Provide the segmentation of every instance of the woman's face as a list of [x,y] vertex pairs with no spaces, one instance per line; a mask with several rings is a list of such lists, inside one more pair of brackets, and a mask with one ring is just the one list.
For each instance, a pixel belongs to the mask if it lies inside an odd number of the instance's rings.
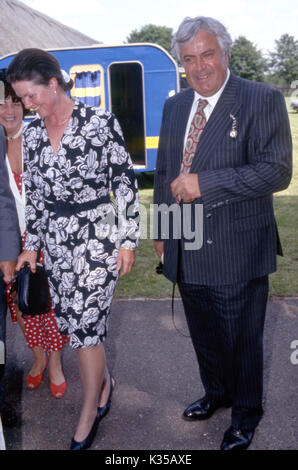
[[17,81],[12,84],[14,90],[18,97],[20,97],[26,109],[30,109],[38,113],[40,117],[44,118],[52,114],[56,101],[56,97],[55,84],[51,79],[48,85],[42,85],[34,83],[34,81],[29,81],[25,80],[23,81]]
[[4,128],[6,132],[7,136],[12,136],[17,133],[20,128],[22,124],[23,118],[23,107],[21,102],[13,102],[12,98],[10,95],[5,99],[5,103],[0,105],[0,123]]

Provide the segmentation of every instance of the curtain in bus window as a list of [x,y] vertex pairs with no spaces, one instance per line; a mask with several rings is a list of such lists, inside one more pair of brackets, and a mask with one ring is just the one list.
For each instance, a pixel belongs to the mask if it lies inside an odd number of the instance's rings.
[[101,102],[100,95],[100,71],[95,71],[93,72],[80,72],[76,73],[75,82],[76,93],[76,97],[82,102],[87,105],[92,106],[100,106]]

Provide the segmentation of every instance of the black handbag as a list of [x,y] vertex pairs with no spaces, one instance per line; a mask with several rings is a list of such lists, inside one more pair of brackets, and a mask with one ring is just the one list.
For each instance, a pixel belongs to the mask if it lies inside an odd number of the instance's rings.
[[51,308],[51,300],[47,276],[44,268],[41,264],[37,264],[35,273],[31,272],[30,267],[26,265],[17,273],[15,286],[17,293],[17,301],[20,311],[25,315],[35,316],[36,315],[41,315],[49,312]]

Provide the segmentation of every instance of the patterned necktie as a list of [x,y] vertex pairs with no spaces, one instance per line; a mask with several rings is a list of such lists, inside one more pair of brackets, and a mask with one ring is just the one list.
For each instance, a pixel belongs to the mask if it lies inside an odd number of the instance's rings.
[[181,165],[180,173],[189,173],[190,169],[200,137],[204,128],[206,123],[206,119],[204,109],[207,105],[209,101],[205,100],[199,99],[197,110],[195,114],[191,123],[185,147],[184,151],[183,158]]

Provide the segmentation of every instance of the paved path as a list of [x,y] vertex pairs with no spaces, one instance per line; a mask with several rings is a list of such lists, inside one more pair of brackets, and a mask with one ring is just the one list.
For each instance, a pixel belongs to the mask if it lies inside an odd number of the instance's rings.
[[[116,382],[111,411],[101,424],[92,448],[94,450],[215,450],[219,448],[224,432],[230,424],[230,410],[219,410],[210,420],[199,423],[186,422],[180,418],[185,406],[202,396],[203,392],[198,370],[190,339],[178,333],[172,323],[170,300],[132,300],[114,302],[110,319],[110,332],[106,344],[108,363]],[[16,428],[4,430],[7,450],[67,450],[78,420],[81,395],[76,353],[68,347],[63,352],[63,363],[69,389],[63,399],[57,400],[50,395],[47,371],[40,387],[34,391],[26,390],[25,379],[31,364],[31,353],[26,346],[19,328],[7,319],[8,335],[7,341],[8,353],[5,379],[8,399],[16,408],[22,424]],[[264,399],[265,415],[258,428],[250,450],[297,450],[297,382],[298,364],[294,364],[298,356],[290,346],[298,338],[298,298],[272,298],[268,304],[265,332],[265,364]],[[180,300],[175,300],[175,322],[178,328],[187,334],[187,330]]]

